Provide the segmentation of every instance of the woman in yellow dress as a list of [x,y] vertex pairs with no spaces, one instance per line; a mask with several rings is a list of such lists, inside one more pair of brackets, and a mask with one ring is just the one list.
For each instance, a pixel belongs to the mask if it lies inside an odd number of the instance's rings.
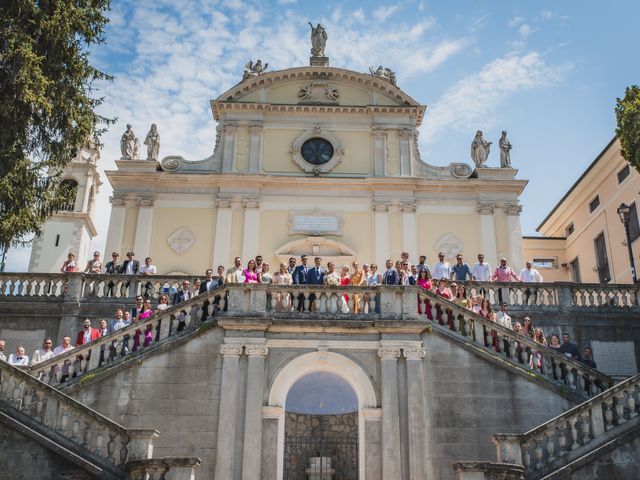
[[[350,278],[350,285],[355,286],[359,286],[363,285],[365,279],[363,270],[361,270],[357,261],[354,261],[352,264],[354,271]],[[358,314],[360,311],[360,294],[353,294],[353,313]]]

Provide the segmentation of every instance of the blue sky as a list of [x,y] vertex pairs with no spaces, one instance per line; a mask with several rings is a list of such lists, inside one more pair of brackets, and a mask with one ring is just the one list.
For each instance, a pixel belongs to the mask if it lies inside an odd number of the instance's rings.
[[[520,171],[518,177],[531,181],[521,199],[524,207],[521,219],[523,234],[534,234],[537,225],[614,135],[615,117],[613,112],[616,96],[623,96],[625,86],[640,82],[640,67],[635,50],[640,4],[637,0],[598,1],[478,0],[473,1],[313,2],[308,0],[242,1],[113,0],[105,44],[93,49],[93,60],[99,67],[115,76],[115,81],[101,86],[100,93],[107,98],[100,112],[119,119],[103,138],[101,169],[113,169],[119,153],[119,138],[128,123],[132,123],[137,136],[143,138],[152,122],[157,123],[162,138],[161,155],[179,154],[190,160],[204,158],[214,150],[215,129],[208,102],[240,80],[243,66],[249,59],[268,61],[270,70],[309,64],[309,21],[325,25],[329,36],[326,49],[332,66],[366,72],[369,65],[387,65],[397,73],[399,87],[428,108],[420,133],[421,158],[434,166],[469,160],[469,145],[477,128],[496,144],[502,130],[507,129],[513,147],[512,162]],[[97,205],[99,234],[93,248],[103,249],[108,225],[110,185],[105,181]],[[9,252],[8,269],[18,271],[27,269],[29,250]],[[500,164],[496,150],[489,156],[489,164]]]

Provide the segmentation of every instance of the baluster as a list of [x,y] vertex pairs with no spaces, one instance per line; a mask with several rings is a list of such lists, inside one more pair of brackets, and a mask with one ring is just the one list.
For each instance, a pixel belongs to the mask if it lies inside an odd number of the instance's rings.
[[624,392],[621,392],[613,396],[615,397],[616,403],[615,407],[617,416],[617,424],[619,425],[626,422],[624,414]]
[[466,337],[467,335],[467,323],[466,319],[464,315],[459,315],[458,318],[458,331],[461,335]]
[[110,463],[115,463],[114,455],[115,449],[115,442],[116,434],[114,433],[108,432],[109,440],[109,441],[107,445],[107,458],[106,460]]
[[514,360],[517,361],[517,348],[516,344],[517,342],[515,338],[509,338],[509,357]]
[[67,436],[67,432],[69,421],[69,415],[66,407],[59,403],[59,411],[58,413],[59,417],[59,421],[57,422],[58,426],[58,430],[62,435]]
[[447,312],[446,307],[440,305],[441,316],[440,317],[440,325],[447,325],[449,320]]
[[544,376],[552,380],[556,380],[554,378],[553,359],[548,355],[544,355],[542,358],[542,372]]
[[531,464],[530,446],[529,443],[525,442],[522,446],[522,457],[524,467],[528,469]]
[[525,365],[527,365],[528,358],[528,354],[525,346],[523,345],[522,344],[520,351],[519,358],[520,364]]
[[309,311],[309,306],[310,308],[309,301],[309,292],[305,292],[302,292],[303,300],[303,311]]
[[72,441],[76,443],[80,443],[80,423],[79,419],[75,419],[72,424],[71,439]]
[[121,436],[120,438],[121,442],[120,451],[119,461],[119,465],[124,466],[127,460],[128,454],[128,448],[129,438],[125,436]]
[[544,467],[543,458],[543,449],[544,439],[541,437],[533,440],[535,443],[534,451],[534,455],[536,459],[536,463],[535,468],[540,469]]
[[486,330],[485,337],[486,342],[485,346],[491,349],[492,349],[493,343],[493,339],[492,330],[490,330],[487,326],[485,332]]
[[33,392],[29,390],[24,392],[23,396],[22,409],[27,415],[31,415],[32,404],[33,400],[34,392]]
[[629,418],[632,418],[638,415],[636,411],[636,401],[634,397],[635,386],[631,386],[629,389],[625,390],[625,393],[627,397],[627,406],[629,410]]
[[573,369],[572,371],[569,366],[566,366],[565,380],[567,384],[571,389],[575,390],[575,381]]
[[578,420],[577,416],[568,419],[568,422],[570,426],[570,432],[572,441],[571,450],[575,450],[579,448],[578,437],[578,432],[576,428],[576,424]]
[[605,426],[605,432],[613,428],[614,428],[613,413],[613,398],[608,398],[603,403],[604,412]]
[[553,361],[554,367],[553,365],[553,370],[555,375],[555,379],[560,382],[561,380],[562,382],[562,370],[561,363],[555,359]]
[[566,424],[562,426],[556,427],[557,431],[558,443],[558,455],[562,457],[567,454],[567,450]]
[[505,351],[504,344],[504,338],[502,335],[498,334],[498,339],[497,343],[498,349],[499,352],[504,355],[504,349]]
[[328,298],[327,296],[323,291],[317,300],[318,306],[318,313],[323,314],[327,313],[328,307]]
[[9,403],[15,407],[16,409],[21,410],[23,402],[22,398],[23,394],[24,386],[25,386],[24,382],[19,383],[21,384],[16,384],[13,389]]
[[85,419],[85,425],[83,441],[82,445],[87,449],[90,450],[92,449],[92,444],[91,446],[92,438],[92,433],[91,422],[87,419]]
[[550,463],[554,462],[557,459],[554,455],[555,448],[555,444],[554,439],[555,429],[551,430],[545,431],[545,436],[547,437],[546,442],[547,462]]
[[580,414],[581,421],[582,441],[583,445],[587,443],[591,440],[590,415],[588,410]]
[[586,381],[585,376],[578,371],[576,371],[577,378],[578,380],[577,384],[579,388],[579,391],[587,393],[586,386]]
[[37,421],[41,423],[43,422],[43,415],[44,411],[45,399],[42,395],[38,395],[35,404],[35,416]]
[[329,302],[329,309],[330,313],[334,314],[337,313],[338,309],[338,304],[339,296],[334,293],[330,293]]
[[103,457],[103,452],[104,434],[102,429],[99,429],[96,434],[95,437],[95,443],[94,450],[97,455],[98,453],[98,456]]
[[597,306],[596,300],[596,296],[594,294],[594,290],[590,289],[587,289],[589,305],[592,306]]
[[599,393],[598,388],[596,384],[596,380],[594,376],[587,376],[588,384],[588,390],[589,396],[594,396],[598,394]]

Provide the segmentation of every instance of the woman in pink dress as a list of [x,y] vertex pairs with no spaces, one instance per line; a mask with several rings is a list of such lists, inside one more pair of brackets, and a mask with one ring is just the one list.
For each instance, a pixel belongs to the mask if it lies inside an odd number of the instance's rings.
[[[490,302],[486,299],[482,299],[480,310],[477,314],[482,317],[493,322],[497,321],[496,320],[495,315],[492,308]],[[489,330],[492,338],[492,347],[496,352],[498,346],[497,335],[497,331],[493,330]],[[486,335],[486,326],[485,328],[485,337]]]
[[[426,267],[420,270],[416,284],[419,288],[420,287],[425,290],[431,290],[431,283],[428,277],[428,273]],[[431,310],[430,305],[428,298],[424,300],[426,307],[426,312],[425,312],[430,320],[432,320]],[[418,313],[422,315],[422,305],[423,301],[421,300],[420,294],[418,294]]]
[[257,267],[254,259],[249,260],[247,267],[243,270],[243,274],[245,278],[244,283],[246,284],[251,283],[255,283],[255,284],[259,283]]
[[[151,302],[148,298],[147,300],[145,300],[136,320],[141,321],[149,318],[153,314],[153,310],[151,308]],[[134,341],[132,349],[134,352],[141,346],[141,340],[142,332],[139,328],[134,335]],[[147,336],[152,334],[150,332],[152,328],[152,324],[147,324],[145,332],[144,346],[148,346],[147,340]]]
[[[340,286],[347,286],[351,284],[350,270],[348,266],[344,265],[341,271]],[[349,301],[349,296],[345,293],[342,298],[343,302],[341,309],[343,313],[349,313],[349,306],[348,308]]]

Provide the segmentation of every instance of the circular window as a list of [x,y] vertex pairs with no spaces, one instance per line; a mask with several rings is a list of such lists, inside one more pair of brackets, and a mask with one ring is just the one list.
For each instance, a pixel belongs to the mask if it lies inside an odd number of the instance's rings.
[[301,155],[306,162],[315,165],[322,165],[330,161],[334,154],[334,149],[332,144],[324,138],[312,138],[304,142],[300,150]]

